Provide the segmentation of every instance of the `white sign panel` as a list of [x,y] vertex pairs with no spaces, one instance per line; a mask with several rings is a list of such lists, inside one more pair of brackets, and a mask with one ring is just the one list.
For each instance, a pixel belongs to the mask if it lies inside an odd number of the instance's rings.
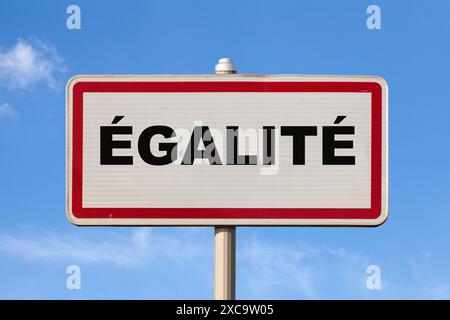
[[76,76],[67,84],[67,204],[69,221],[79,225],[378,225],[385,221],[387,213],[387,85],[380,77],[369,77],[271,75],[263,76],[229,75],[179,76]]

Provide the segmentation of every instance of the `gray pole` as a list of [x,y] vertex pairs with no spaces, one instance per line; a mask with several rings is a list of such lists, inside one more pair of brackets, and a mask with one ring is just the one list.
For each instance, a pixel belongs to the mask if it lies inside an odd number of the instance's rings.
[[[236,226],[215,226],[215,232],[214,237],[215,241],[214,268],[214,298],[217,300],[235,300],[236,264]],[[221,58],[216,66],[215,71],[216,74],[236,74],[237,72],[234,64],[232,60],[228,58]]]

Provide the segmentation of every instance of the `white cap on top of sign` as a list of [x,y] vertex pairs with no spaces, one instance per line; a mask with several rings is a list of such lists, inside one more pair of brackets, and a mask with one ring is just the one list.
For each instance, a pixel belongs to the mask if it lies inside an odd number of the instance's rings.
[[236,67],[232,59],[230,58],[220,58],[218,62],[215,67],[215,73],[218,74],[236,74],[237,72]]

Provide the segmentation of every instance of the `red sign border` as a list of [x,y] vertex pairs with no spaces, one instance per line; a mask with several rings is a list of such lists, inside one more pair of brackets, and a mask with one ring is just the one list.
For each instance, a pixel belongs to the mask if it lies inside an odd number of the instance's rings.
[[[74,84],[72,91],[73,96],[72,157],[72,215],[78,219],[245,219],[312,219],[316,220],[329,219],[344,219],[354,220],[364,219],[375,220],[381,216],[382,199],[382,86],[377,82],[274,82],[232,81],[138,81],[131,82],[120,81],[81,81]],[[371,125],[372,132],[371,149],[371,208],[365,208],[86,208],[82,207],[83,155],[83,94],[87,92],[190,92],[356,92],[371,93],[372,112]]]

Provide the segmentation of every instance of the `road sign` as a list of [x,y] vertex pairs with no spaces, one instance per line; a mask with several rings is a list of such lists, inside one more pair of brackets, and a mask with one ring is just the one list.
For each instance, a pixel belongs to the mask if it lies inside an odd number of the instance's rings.
[[79,225],[380,225],[387,217],[388,187],[387,84],[379,77],[279,75],[174,75],[170,76],[76,76],[67,83],[67,214],[70,222]]

